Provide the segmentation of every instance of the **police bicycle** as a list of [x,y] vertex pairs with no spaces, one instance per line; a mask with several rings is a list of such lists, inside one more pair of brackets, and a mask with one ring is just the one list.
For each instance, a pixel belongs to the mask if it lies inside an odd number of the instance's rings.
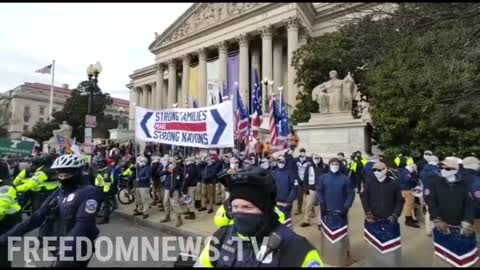
[[[136,187],[130,183],[128,177],[121,177],[121,179],[119,185],[119,189],[117,193],[117,198],[120,203],[124,205],[128,205],[135,201],[135,191]],[[152,186],[150,186],[149,195],[150,193],[150,198],[154,199],[154,191]]]

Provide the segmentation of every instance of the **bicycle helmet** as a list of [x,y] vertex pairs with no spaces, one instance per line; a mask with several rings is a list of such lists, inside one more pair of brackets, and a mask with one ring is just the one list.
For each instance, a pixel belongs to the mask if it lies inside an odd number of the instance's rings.
[[83,158],[79,156],[75,155],[62,155],[54,161],[53,166],[52,164],[51,169],[58,169],[77,168],[82,168],[85,164],[85,162]]

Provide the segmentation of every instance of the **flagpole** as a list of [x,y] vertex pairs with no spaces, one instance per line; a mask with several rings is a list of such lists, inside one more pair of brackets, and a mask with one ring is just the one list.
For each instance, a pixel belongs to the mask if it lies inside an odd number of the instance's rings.
[[53,117],[53,114],[52,116],[53,110],[53,101],[54,83],[55,65],[55,60],[53,60],[52,63],[52,70],[51,85],[50,92],[49,109],[49,113],[50,121]]

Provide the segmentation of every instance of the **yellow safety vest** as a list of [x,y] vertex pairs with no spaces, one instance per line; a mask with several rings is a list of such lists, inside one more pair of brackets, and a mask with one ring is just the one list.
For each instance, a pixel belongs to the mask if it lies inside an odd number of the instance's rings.
[[95,186],[100,187],[100,188],[103,187],[103,192],[107,193],[108,192],[110,191],[110,188],[113,181],[113,175],[112,173],[108,171],[108,167],[104,167],[104,168],[98,170],[98,172],[95,179]]
[[54,190],[59,187],[59,182],[57,181],[48,181],[49,179],[47,175],[43,170],[42,172],[43,166],[42,166],[38,168],[37,169],[32,177],[25,179],[23,184],[17,187],[17,191],[20,192],[25,192],[30,190],[35,191],[33,192],[39,191],[43,188],[50,191]]
[[14,186],[18,186],[24,183],[24,181],[27,179],[26,174],[27,176],[26,169],[23,169],[15,178],[13,182],[13,183]]
[[5,185],[0,187],[0,220],[4,220],[2,219],[7,215],[15,214],[21,210],[21,206],[18,204],[17,199],[17,195],[16,191],[14,187],[7,185]]
[[[414,163],[414,161],[412,157],[406,157],[406,164],[407,166]],[[399,158],[402,156],[398,155],[394,160],[394,164],[395,163],[397,167],[399,167],[401,159]]]
[[[233,219],[229,219],[226,214],[226,210],[222,204],[217,210],[215,215],[214,218],[214,223],[217,228],[219,228],[234,224],[234,220]],[[285,219],[286,221],[285,214],[277,207],[275,207],[274,210],[278,217],[278,221],[282,224],[285,224]]]
[[127,168],[124,172],[122,172],[121,176],[123,176],[128,177],[132,175],[133,173],[131,169],[132,167],[133,169],[134,165],[131,165],[131,166]]
[[[357,168],[357,163],[354,159],[350,164],[350,169],[352,172],[356,172]],[[368,161],[364,156],[361,160],[361,162],[363,165],[364,167],[368,162]]]

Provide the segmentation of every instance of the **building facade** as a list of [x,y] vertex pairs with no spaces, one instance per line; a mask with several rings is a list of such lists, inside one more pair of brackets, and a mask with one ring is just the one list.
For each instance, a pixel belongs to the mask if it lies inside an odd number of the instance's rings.
[[296,70],[292,66],[292,53],[305,43],[307,37],[318,37],[329,32],[336,31],[341,24],[351,18],[363,15],[377,9],[391,9],[396,7],[392,4],[364,3],[195,3],[169,27],[160,35],[155,34],[155,38],[148,48],[155,56],[154,64],[134,71],[130,76],[131,80],[127,86],[130,90],[130,130],[134,127],[135,106],[158,109],[169,108],[176,102],[180,108],[191,104],[189,99],[192,95],[191,66],[198,67],[198,77],[195,82],[198,86],[198,106],[206,106],[209,96],[207,89],[207,65],[209,61],[218,60],[218,77],[219,85],[225,85],[231,70],[227,63],[231,55],[238,54],[239,61],[237,81],[240,93],[244,102],[249,106],[252,87],[253,70],[257,70],[260,80],[266,78],[273,81],[273,87],[269,89],[262,89],[263,109],[267,109],[268,97],[274,88],[282,87],[286,102],[292,107],[296,105],[296,97],[299,90],[295,83]]
[[[47,121],[49,112],[50,85],[38,83],[32,83],[26,82],[18,87],[0,94],[0,126],[5,127],[8,131],[9,137],[14,138],[20,138],[24,132],[31,131],[34,125],[39,121]],[[105,115],[111,115],[115,119],[121,121],[121,123],[128,123],[128,119],[129,101],[112,97],[113,100],[112,105],[108,106],[105,111]],[[54,87],[53,108],[53,112],[62,110],[66,101],[71,95],[72,88],[70,90],[67,84],[60,87]]]

